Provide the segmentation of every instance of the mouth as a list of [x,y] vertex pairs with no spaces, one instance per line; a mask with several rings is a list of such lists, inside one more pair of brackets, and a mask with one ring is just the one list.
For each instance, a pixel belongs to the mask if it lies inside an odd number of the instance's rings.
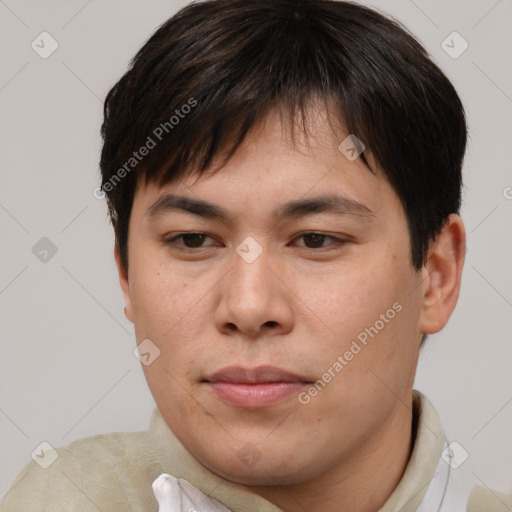
[[207,377],[203,381],[217,397],[232,406],[240,408],[251,409],[267,408],[282,402],[296,393],[305,386],[310,385],[311,381],[304,377],[281,368],[269,366],[261,366],[253,368],[245,368],[237,366],[231,366],[222,369]]

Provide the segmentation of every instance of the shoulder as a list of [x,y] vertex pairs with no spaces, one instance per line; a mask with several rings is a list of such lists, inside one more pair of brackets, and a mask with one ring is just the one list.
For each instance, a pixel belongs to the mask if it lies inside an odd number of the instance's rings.
[[467,512],[501,512],[509,510],[512,510],[512,495],[496,491],[481,485],[475,485],[472,489],[468,499]]
[[[116,432],[92,436],[77,440],[63,447],[48,450],[34,455],[34,459],[24,467],[13,482],[0,507],[0,512],[20,512],[24,510],[56,512],[81,509],[85,511],[96,510],[103,505],[108,510],[125,510],[130,508],[126,495],[124,482],[133,481],[133,474],[141,475],[151,464],[153,450],[150,445],[147,432]],[[148,475],[149,481],[153,475]]]

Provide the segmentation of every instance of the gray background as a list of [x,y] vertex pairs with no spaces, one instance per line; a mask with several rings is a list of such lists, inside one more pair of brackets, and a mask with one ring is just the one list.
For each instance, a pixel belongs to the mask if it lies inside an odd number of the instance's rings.
[[[132,355],[135,344],[132,325],[125,319],[113,256],[113,235],[105,204],[92,195],[99,182],[98,166],[103,97],[153,30],[187,2],[169,1],[53,1],[0,0],[0,88],[2,169],[0,175],[0,312],[1,338],[0,379],[0,496],[6,493],[14,477],[30,459],[31,453],[43,440],[57,447],[100,432],[146,430],[154,404],[137,359]],[[401,20],[422,42],[456,87],[468,113],[470,140],[464,168],[464,206],[462,212],[468,235],[468,249],[459,304],[446,329],[431,337],[421,356],[416,385],[437,407],[449,438],[460,443],[470,456],[456,471],[467,480],[512,493],[512,286],[511,63],[511,0],[387,0],[369,2]],[[60,46],[51,56],[44,60],[30,46],[43,30],[49,32]],[[455,30],[469,43],[469,48],[455,60],[440,45]],[[45,236],[57,247],[57,253],[41,262],[31,249]]]

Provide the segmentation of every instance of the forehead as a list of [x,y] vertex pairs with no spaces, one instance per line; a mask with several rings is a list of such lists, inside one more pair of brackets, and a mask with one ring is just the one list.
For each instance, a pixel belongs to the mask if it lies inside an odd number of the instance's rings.
[[[273,218],[328,209],[342,211],[355,215],[370,216],[379,210],[379,204],[393,193],[383,174],[372,165],[373,161],[369,152],[365,155],[373,169],[369,169],[360,157],[352,158],[353,154],[345,150],[352,140],[342,128],[336,131],[326,117],[325,112],[312,110],[308,119],[308,133],[301,130],[290,130],[277,111],[269,114],[249,132],[242,144],[228,162],[221,167],[221,154],[204,173],[200,174],[193,169],[180,179],[168,182],[160,186],[151,181],[137,186],[135,202],[144,215],[155,217],[166,211],[195,211],[208,217],[226,221],[231,205],[241,207],[247,215],[258,205],[260,211],[266,210]],[[234,208],[233,215],[240,214],[240,208]]]

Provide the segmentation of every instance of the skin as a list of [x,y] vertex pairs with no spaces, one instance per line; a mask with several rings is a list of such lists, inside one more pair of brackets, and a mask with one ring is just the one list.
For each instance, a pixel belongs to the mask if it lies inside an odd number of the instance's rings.
[[[138,184],[129,226],[129,272],[122,268],[117,247],[115,253],[128,318],[135,326],[137,344],[148,337],[161,350],[160,356],[143,369],[158,408],[171,429],[197,460],[215,473],[252,489],[286,511],[307,510],[312,512],[328,510],[375,511],[383,505],[401,479],[411,452],[412,389],[422,335],[440,331],[449,319],[457,301],[464,258],[465,232],[460,216],[451,215],[430,250],[424,267],[418,272],[412,268],[407,220],[398,197],[381,173],[372,174],[359,158],[350,162],[336,147],[348,134],[333,134],[321,111],[311,120],[309,141],[300,134],[295,145],[275,112],[270,114],[249,136],[226,166],[199,179],[192,175],[164,186]],[[314,383],[351,347],[360,332],[375,324],[397,302],[403,307],[305,406],[298,399],[298,392],[278,404],[254,411],[235,407],[221,400],[203,380],[211,373],[229,365],[255,366],[272,365],[297,373]],[[285,202],[334,192],[366,205],[374,215],[321,213],[276,222],[270,213]],[[151,221],[147,208],[168,191],[222,206],[233,218],[227,223],[183,212],[168,212]],[[254,262],[248,263],[234,250],[248,236],[252,236],[264,250]],[[199,245],[180,239],[169,245],[164,240],[186,231],[208,234]],[[253,465],[244,464],[237,454],[249,442],[260,459]],[[334,240],[300,236],[313,230],[346,241],[338,246]]]

